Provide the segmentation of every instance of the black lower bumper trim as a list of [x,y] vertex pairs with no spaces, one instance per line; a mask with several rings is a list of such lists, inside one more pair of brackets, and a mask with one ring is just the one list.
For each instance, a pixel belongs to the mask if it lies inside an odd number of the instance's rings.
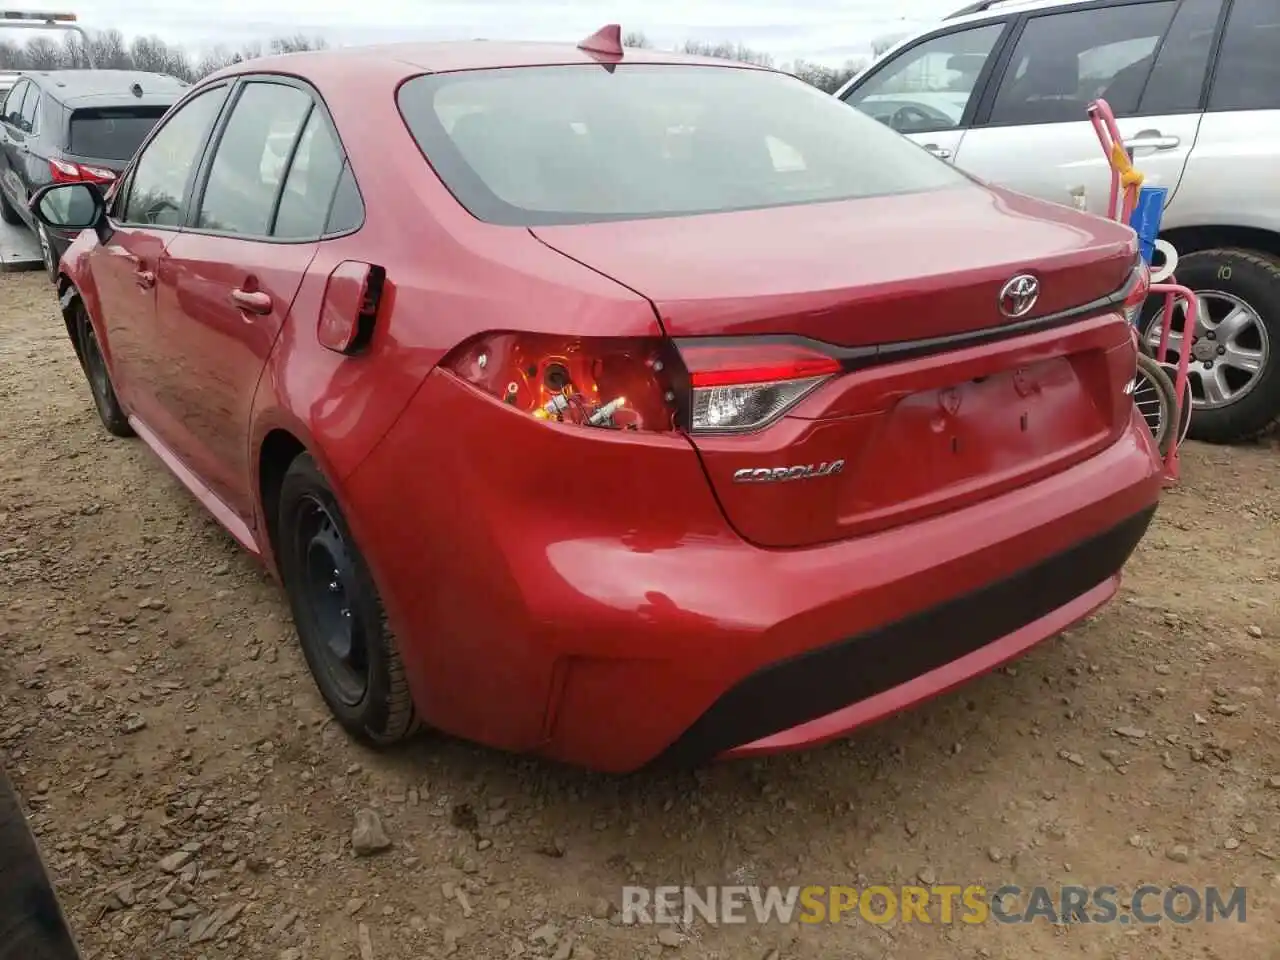
[[1107,531],[1012,576],[913,615],[840,642],[806,652],[762,668],[726,692],[664,752],[659,761],[684,765],[701,762],[732,748],[814,720],[909,681],[983,647],[1056,610],[1100,584],[1120,570],[1145,533],[1156,509],[1154,505]]

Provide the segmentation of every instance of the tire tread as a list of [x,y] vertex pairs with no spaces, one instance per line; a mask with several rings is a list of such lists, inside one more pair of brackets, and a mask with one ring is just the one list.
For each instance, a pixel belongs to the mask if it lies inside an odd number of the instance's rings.
[[[1273,303],[1250,303],[1258,312],[1262,323],[1267,324],[1267,317],[1272,318],[1267,330],[1270,342],[1269,367],[1257,375],[1263,379],[1243,401],[1211,412],[1216,423],[1213,430],[1197,429],[1197,417],[1194,410],[1189,435],[1194,439],[1217,444],[1254,441],[1280,427],[1280,257],[1263,252],[1239,247],[1224,246],[1197,250],[1182,255],[1182,265],[1192,258],[1242,261],[1265,273],[1276,286],[1278,294]],[[1144,324],[1144,329],[1156,320],[1160,312],[1159,308]]]

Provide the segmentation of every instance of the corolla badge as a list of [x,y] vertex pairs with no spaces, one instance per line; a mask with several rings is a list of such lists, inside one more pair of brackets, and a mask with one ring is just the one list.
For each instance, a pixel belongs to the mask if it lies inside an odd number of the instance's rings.
[[733,478],[735,483],[771,483],[820,478],[839,474],[845,466],[845,461],[841,459],[835,461],[785,467],[767,468],[746,468],[736,471]]
[[1038,299],[1040,288],[1040,284],[1037,278],[1028,274],[1021,274],[1010,279],[1001,290],[999,298],[999,310],[1005,317],[1013,319],[1023,317],[1033,309]]

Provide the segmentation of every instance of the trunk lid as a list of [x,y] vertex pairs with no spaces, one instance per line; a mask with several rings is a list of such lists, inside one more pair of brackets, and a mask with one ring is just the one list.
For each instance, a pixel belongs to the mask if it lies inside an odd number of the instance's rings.
[[848,347],[950,335],[1008,323],[998,310],[999,291],[1011,277],[1026,270],[1039,278],[1042,292],[1031,317],[1054,313],[1115,292],[1131,270],[1136,250],[1131,231],[1107,221],[1008,191],[968,185],[934,192],[700,216],[532,228],[541,241],[651,299],[669,336],[794,334]]
[[[833,377],[773,424],[752,434],[692,437],[727,517],[745,538],[768,547],[793,547],[869,533],[963,506],[1058,472],[1108,446],[1132,418],[1133,340],[1119,308],[1105,304],[1132,274],[1137,251],[1133,233],[1119,225],[1007,191],[968,186],[929,193],[691,217],[532,228],[541,241],[649,298],[672,338],[773,335],[809,338],[863,356],[880,352],[882,362]],[[1012,321],[999,308],[1004,285],[1023,272],[1039,279],[1040,296],[1029,314]],[[1053,315],[1099,301],[1097,308],[1053,324]],[[1010,323],[1026,332],[1001,336]]]

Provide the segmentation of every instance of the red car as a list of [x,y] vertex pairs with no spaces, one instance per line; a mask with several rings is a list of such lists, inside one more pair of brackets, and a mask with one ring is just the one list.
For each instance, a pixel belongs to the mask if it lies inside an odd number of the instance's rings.
[[949,688],[1056,634],[1107,601],[1157,505],[1161,469],[1130,395],[1136,344],[1124,311],[1143,300],[1147,280],[1131,230],[976,182],[856,110],[774,70],[620,47],[609,29],[579,46],[477,42],[335,50],[243,62],[200,83],[164,118],[106,198],[90,184],[52,186],[32,201],[49,225],[85,229],[62,261],[59,286],[68,330],[108,430],[140,436],[242,544],[280,576],[318,689],[345,728],[373,742],[395,742],[423,723],[479,742],[608,770],[767,752],[821,742]]

